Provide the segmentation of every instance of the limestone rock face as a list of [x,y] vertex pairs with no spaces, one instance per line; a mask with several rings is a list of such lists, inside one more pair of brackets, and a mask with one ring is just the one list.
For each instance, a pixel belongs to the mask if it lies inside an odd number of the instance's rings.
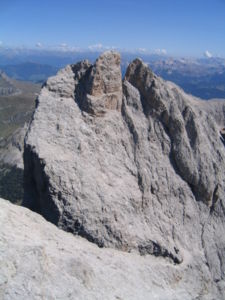
[[105,113],[108,109],[115,110],[119,110],[121,106],[122,102],[122,84],[120,64],[120,56],[117,52],[106,52],[97,59],[95,64],[89,68],[84,77],[76,91],[77,100],[82,109],[94,115],[101,115]]
[[[144,66],[140,60],[135,60],[128,68],[125,79],[140,91],[145,114],[151,116],[159,121],[164,131],[170,139],[170,151],[171,163],[176,171],[184,181],[186,181],[191,188],[196,199],[212,205],[215,200],[213,195],[217,191],[222,193],[221,198],[223,198],[224,191],[220,188],[224,178],[225,173],[220,167],[221,160],[224,163],[224,151],[221,148],[221,144],[218,140],[220,137],[220,131],[212,117],[198,109],[195,103],[192,103],[190,98],[180,92],[175,86],[166,84],[151,73],[147,66]],[[224,123],[225,114],[222,121]],[[223,156],[223,159],[221,159],[221,152]]]
[[[220,131],[225,124],[225,103],[216,101],[205,102],[186,94],[177,86],[154,75],[143,62],[138,59],[132,62],[128,68],[123,82],[119,68],[119,56],[112,51],[101,55],[93,66],[86,61],[64,69],[55,77],[49,79],[39,96],[35,113],[26,136],[24,155],[25,179],[25,194],[24,205],[40,213],[48,220],[65,230],[77,234],[102,247],[110,247],[129,252],[136,251],[140,254],[159,257],[169,265],[177,265],[185,272],[185,276],[194,270],[200,273],[193,280],[204,282],[205,288],[200,299],[208,299],[212,285],[217,294],[224,288],[225,264],[225,150]],[[165,271],[164,281],[169,275]]]
[[88,84],[87,91],[89,95],[88,97],[90,102],[90,108],[95,112],[96,101],[99,107],[96,107],[97,110],[102,109],[104,112],[104,109],[120,109],[122,101],[122,85],[120,63],[120,57],[118,53],[106,52],[98,58],[94,66],[91,68],[90,73],[88,80],[89,80]]
[[151,256],[141,256],[137,253],[127,253],[111,249],[101,249],[86,240],[63,231],[48,222],[41,216],[27,209],[12,204],[0,198],[0,299],[9,300],[54,299],[73,299],[77,300],[98,299],[114,300],[112,299],[139,300],[153,299],[160,300],[181,300],[199,299],[204,300],[223,299],[223,287],[221,282],[221,293],[216,289],[208,275],[207,266],[203,264],[202,271],[196,267],[192,269],[188,266],[191,262],[191,257],[187,256],[187,263],[176,266],[170,264],[160,257],[156,258]]

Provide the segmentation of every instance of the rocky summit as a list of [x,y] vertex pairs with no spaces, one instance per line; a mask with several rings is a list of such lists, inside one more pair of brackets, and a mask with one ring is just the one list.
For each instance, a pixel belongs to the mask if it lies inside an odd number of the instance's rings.
[[[177,86],[158,77],[138,58],[128,66],[124,80],[121,76],[119,54],[111,51],[102,54],[93,65],[86,61],[68,66],[46,82],[37,100],[36,108],[25,139],[24,156],[25,188],[24,206],[38,212],[61,229],[80,236],[104,249],[100,250],[92,245],[82,242],[84,251],[108,253],[131,260],[135,258],[134,264],[126,269],[135,268],[135,263],[146,259],[148,263],[141,263],[140,272],[135,269],[133,276],[137,280],[135,287],[141,293],[135,295],[134,299],[225,299],[225,141],[221,131],[225,126],[225,101],[204,101],[186,94]],[[103,299],[133,299],[129,296],[117,298],[111,295]],[[79,266],[83,263],[75,249],[74,254]],[[121,263],[114,261],[120,275],[123,269]],[[160,291],[153,297],[151,293],[155,290]],[[146,284],[150,287],[149,294],[146,290]],[[155,263],[157,268],[150,270]],[[144,279],[140,281],[139,272]],[[142,289],[146,291],[142,297]]]

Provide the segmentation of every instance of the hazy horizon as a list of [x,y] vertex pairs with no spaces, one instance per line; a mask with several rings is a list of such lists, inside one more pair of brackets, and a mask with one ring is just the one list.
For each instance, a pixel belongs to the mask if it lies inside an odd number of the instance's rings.
[[114,51],[118,52],[122,55],[129,55],[139,57],[149,57],[154,56],[159,58],[157,59],[194,59],[192,60],[199,59],[225,59],[225,55],[214,55],[210,52],[208,50],[199,54],[193,55],[195,54],[182,54],[170,53],[162,51],[158,51],[158,49],[154,50],[149,50],[140,48],[134,49],[125,49],[107,46],[101,45],[96,45],[93,47],[82,48],[80,47],[74,47],[66,45],[49,45],[41,47],[35,47],[23,46],[25,45],[20,46],[0,45],[0,55],[4,54],[21,56],[19,55],[31,55],[29,54],[46,55],[48,54],[64,56],[80,54],[94,54],[99,55],[106,51]]
[[224,16],[225,10],[225,2],[221,0],[200,0],[196,1],[164,0],[143,0],[139,1],[131,0],[120,0],[108,1],[98,0],[94,1],[88,0],[67,1],[51,0],[46,1],[42,0],[35,3],[27,0],[14,0],[8,1],[2,0],[0,7],[0,48],[20,48],[44,50],[74,51],[76,50],[101,51],[109,49],[115,49],[132,52],[139,51],[143,53],[176,56],[200,57],[204,55],[208,57],[224,57],[225,42],[224,37],[225,20]]

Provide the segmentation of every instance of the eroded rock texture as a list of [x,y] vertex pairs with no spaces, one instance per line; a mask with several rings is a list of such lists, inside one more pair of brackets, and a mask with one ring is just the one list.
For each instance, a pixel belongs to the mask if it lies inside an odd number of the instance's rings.
[[197,299],[212,300],[223,299],[222,284],[219,292],[215,287],[207,270],[207,266],[203,264],[201,270],[196,265],[191,269],[189,265],[192,260],[187,255],[187,263],[176,266],[159,257],[147,256],[141,256],[137,253],[129,253],[107,248],[101,249],[81,238],[60,230],[52,224],[43,219],[43,217],[25,208],[14,205],[0,198],[0,299],[9,300],[51,299],[96,300],[104,299],[109,300],[144,300],[148,299],[165,300],[184,300]]
[[[130,64],[123,81],[121,77],[119,55],[114,52],[106,52],[92,65],[85,61],[76,65],[69,66],[47,81],[38,98],[36,110],[25,140],[24,162],[25,168],[25,205],[40,213],[48,220],[65,230],[82,236],[101,247],[110,247],[129,252],[137,251],[142,255],[151,255],[161,258],[170,264],[175,264],[185,272],[198,269],[198,276],[194,280],[205,283],[205,288],[200,299],[208,299],[212,285],[215,293],[222,299],[225,270],[225,150],[220,131],[225,124],[225,104],[221,101],[213,101],[205,102],[186,94],[177,86],[154,75],[142,61],[137,59]],[[185,282],[181,280],[185,290]],[[165,271],[165,280],[168,275]]]

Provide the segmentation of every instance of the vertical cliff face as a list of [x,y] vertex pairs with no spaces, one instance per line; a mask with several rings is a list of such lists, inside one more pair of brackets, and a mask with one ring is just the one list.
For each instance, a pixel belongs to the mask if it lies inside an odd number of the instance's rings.
[[[204,285],[219,294],[224,287],[225,265],[225,149],[219,130],[225,125],[224,106],[223,102],[211,102],[207,103],[186,94],[174,84],[164,81],[155,75],[138,59],[130,63],[123,82],[121,76],[119,55],[114,52],[106,52],[92,65],[85,61],[76,65],[68,66],[54,77],[49,79],[38,97],[36,110],[25,140],[24,162],[25,170],[25,195],[24,204],[40,213],[46,218],[65,230],[82,236],[102,247],[112,247],[125,251],[137,251],[142,255],[151,255],[160,258],[159,267],[166,262],[176,265],[187,275],[195,271],[194,279],[199,286],[199,294]],[[181,278],[179,283],[185,287],[185,282]]]
[[[170,156],[172,165],[175,170],[180,176],[190,187],[196,199],[205,203],[211,206],[215,200],[214,193],[222,193],[221,184],[224,180],[224,173],[219,166],[221,161],[225,161],[221,157],[224,153],[220,140],[220,129],[215,119],[213,119],[213,114],[209,115],[208,113],[203,111],[205,105],[201,105],[203,101],[199,103],[195,101],[180,91],[175,85],[168,83],[166,84],[155,77],[147,67],[143,65],[140,60],[135,60],[128,68],[125,79],[140,91],[142,103],[147,118],[157,120],[162,126],[170,141]],[[224,114],[222,122],[224,124]],[[209,105],[206,104],[206,110]]]

